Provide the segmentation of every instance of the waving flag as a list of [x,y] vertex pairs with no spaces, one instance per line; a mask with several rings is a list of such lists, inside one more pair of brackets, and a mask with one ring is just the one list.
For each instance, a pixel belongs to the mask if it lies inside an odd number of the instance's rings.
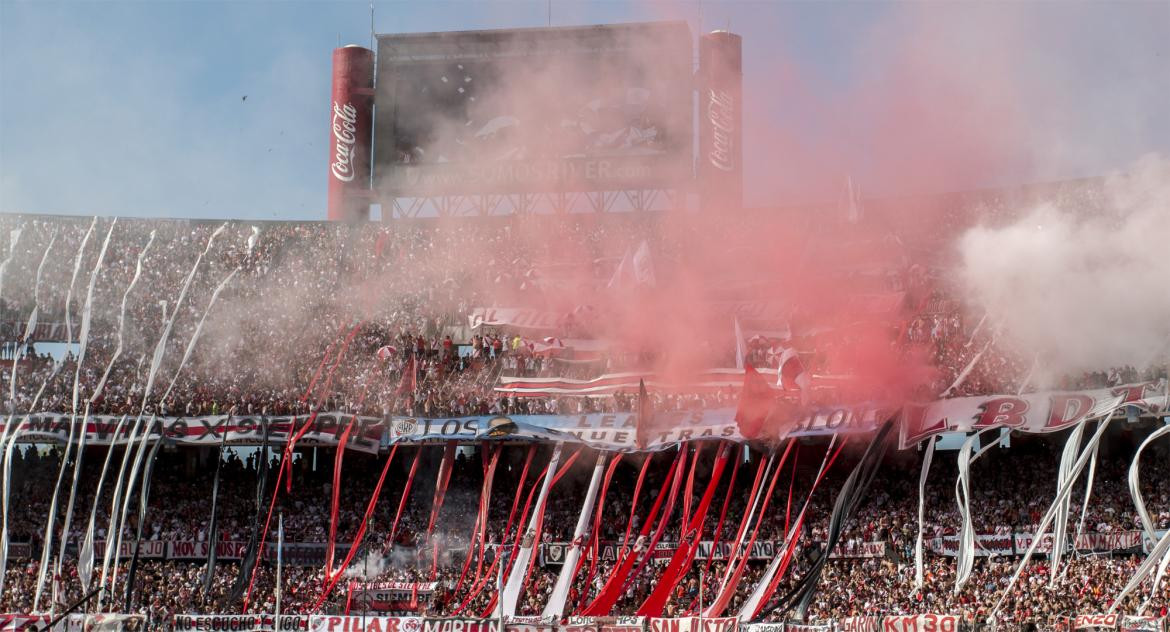
[[[580,379],[549,377],[501,376],[494,391],[522,397],[545,397],[553,395],[562,395],[608,397],[620,392],[631,393],[636,391],[641,383],[660,392],[682,392],[686,393],[724,391],[737,389],[742,385],[744,370],[725,368],[707,370],[685,379],[671,379],[662,377],[650,372],[632,372],[605,374],[589,379]],[[759,369],[758,373],[769,377],[777,372],[772,369]]]
[[780,351],[777,357],[777,386],[785,390],[806,389],[809,385],[811,377],[805,368],[796,349],[792,347],[775,347],[772,349]]
[[401,378],[395,394],[397,397],[417,391],[417,367],[416,356],[412,355],[403,370]]
[[613,289],[626,289],[641,286],[648,286],[652,287],[656,285],[656,277],[650,247],[644,239],[636,250],[626,252],[606,287]]
[[644,380],[639,380],[639,387],[637,405],[637,414],[635,438],[635,443],[639,448],[643,448],[648,445],[649,439],[652,433],[650,426],[653,415],[653,410],[651,402],[647,392]]
[[763,434],[764,425],[775,397],[775,392],[758,372],[750,364],[745,367],[743,383],[739,404],[735,416],[735,420],[743,437],[750,440],[759,437]]

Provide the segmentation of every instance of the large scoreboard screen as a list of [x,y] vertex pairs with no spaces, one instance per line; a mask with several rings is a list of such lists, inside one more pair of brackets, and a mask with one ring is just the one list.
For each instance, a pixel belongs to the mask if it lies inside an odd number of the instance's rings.
[[379,195],[405,197],[481,193],[608,190],[669,187],[691,178],[693,169],[693,68],[691,35],[685,21],[617,25],[388,35],[378,36],[374,147],[374,187]]

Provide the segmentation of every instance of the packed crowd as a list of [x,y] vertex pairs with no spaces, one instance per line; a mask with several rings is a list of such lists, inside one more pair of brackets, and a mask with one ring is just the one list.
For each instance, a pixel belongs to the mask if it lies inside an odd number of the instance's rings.
[[[731,329],[710,332],[709,339],[673,341],[668,349],[637,349],[614,343],[587,361],[536,350],[533,340],[612,336],[589,310],[561,308],[567,316],[551,331],[482,326],[471,329],[468,317],[477,307],[517,305],[556,312],[566,292],[606,292],[632,243],[649,242],[662,271],[678,264],[695,240],[711,236],[659,230],[657,215],[527,219],[522,223],[500,218],[439,225],[404,223],[374,228],[321,223],[225,223],[153,220],[88,221],[80,218],[0,217],[0,234],[18,235],[0,277],[0,336],[5,342],[0,383],[14,387],[2,404],[8,412],[71,412],[76,378],[79,410],[88,404],[94,414],[154,412],[178,415],[303,413],[313,408],[437,417],[483,414],[614,412],[633,410],[633,397],[513,397],[495,390],[500,375],[587,378],[627,370],[653,370],[678,350],[700,348],[713,366],[735,366],[736,342]],[[1016,391],[1033,387],[1032,362],[992,343],[995,334],[929,270],[899,255],[881,263],[882,274],[865,273],[859,288],[897,298],[867,331],[881,331],[893,355],[931,360],[911,396],[925,398]],[[741,352],[753,366],[776,368],[777,343],[797,348],[810,373],[848,373],[837,360],[857,343],[850,327],[827,327],[796,310],[787,319],[744,323],[761,328]],[[737,393],[731,390],[651,394],[656,411],[730,405]],[[1120,370],[1067,378],[1060,386],[1099,385],[1164,376],[1164,367]],[[812,394],[812,404],[882,399],[871,387],[841,382]],[[111,239],[93,282],[92,321],[82,370],[76,370],[81,324],[91,276],[107,233]],[[144,394],[158,342],[171,324],[151,392]],[[308,396],[305,389],[324,371],[329,390]],[[23,336],[34,307],[38,328],[30,338]],[[554,244],[546,238],[554,223],[561,240]],[[212,306],[212,292],[234,272]],[[188,356],[185,352],[197,329],[201,335]],[[746,230],[731,221],[724,231]]]
[[[663,279],[701,243],[752,230],[746,217],[700,232],[665,231],[653,213],[578,217],[486,218],[463,222],[352,226],[333,224],[100,220],[0,216],[0,231],[14,248],[0,248],[0,373],[4,413],[71,412],[75,403],[95,414],[280,415],[322,410],[433,417],[633,411],[639,403],[635,392],[590,396],[517,397],[495,390],[501,376],[591,378],[611,372],[652,369],[677,349],[700,350],[711,366],[735,366],[738,352],[753,366],[776,368],[778,345],[794,346],[809,373],[833,375],[864,336],[875,334],[890,355],[929,365],[908,395],[925,399],[1035,389],[1034,363],[996,342],[995,328],[957,299],[930,264],[911,264],[903,243],[888,234],[879,240],[881,257],[832,270],[860,293],[881,298],[870,323],[820,322],[798,307],[770,323],[744,321],[746,349],[725,322],[710,337],[690,329],[668,349],[609,346],[589,361],[541,350],[541,339],[609,339],[595,315],[566,300],[614,292],[635,303],[620,281],[625,260],[638,244],[648,244]],[[505,446],[492,487],[482,563],[462,573],[478,511],[484,450],[464,445],[453,465],[450,487],[437,495],[440,448],[402,448],[347,578],[438,583],[414,608],[429,614],[490,615],[496,585],[486,576],[498,550],[510,551],[522,529],[513,507],[534,488],[549,448],[539,447],[522,487],[526,446]],[[981,559],[968,586],[953,593],[954,559],[930,555],[925,589],[913,591],[913,552],[917,531],[917,460],[913,453],[892,451],[841,542],[886,544],[882,557],[833,559],[809,612],[815,618],[860,614],[941,611],[983,614],[1012,569],[1011,559]],[[147,541],[247,542],[256,527],[256,485],[268,499],[278,477],[279,455],[249,447],[165,450],[158,457],[143,534]],[[1051,441],[1020,437],[1011,449],[989,456],[976,466],[971,506],[979,533],[1032,532],[1053,494],[1059,448]],[[8,535],[31,555],[10,562],[0,611],[27,611],[32,605],[44,527],[60,465],[60,448],[20,445],[13,458]],[[1046,560],[1035,561],[1004,611],[1010,622],[1035,621],[1068,611],[1102,609],[1132,573],[1140,553],[1074,557],[1055,586],[1042,586]],[[232,589],[242,569],[234,558],[219,561],[207,592],[198,560],[142,559],[135,575],[130,609],[159,621],[174,613],[239,611],[242,605]],[[335,452],[325,448],[299,449],[291,468],[291,493],[278,495],[286,542],[321,543],[329,540]],[[669,453],[624,457],[602,504],[599,541],[621,542],[628,526],[639,528],[669,469]],[[1110,433],[1082,528],[1096,533],[1131,531],[1139,526],[1125,481],[1125,465],[1142,433],[1126,427]],[[777,592],[781,594],[810,568],[826,535],[834,496],[862,449],[856,440],[813,495],[793,565]],[[798,448],[790,480],[781,478],[757,539],[783,540],[789,515],[808,494],[826,442],[812,439]],[[55,603],[62,607],[81,597],[76,553],[96,491],[106,448],[87,449]],[[336,541],[353,541],[385,456],[350,452],[344,458]],[[595,453],[585,452],[551,495],[541,539],[545,544],[571,540]],[[749,488],[761,455],[754,451],[719,488],[703,530],[730,539],[748,508]],[[953,464],[940,457],[926,487],[927,533],[932,539],[957,533]],[[692,566],[665,607],[667,616],[692,612],[718,591],[726,562],[700,560]],[[567,315],[554,327],[539,332],[470,324],[468,316],[481,306],[526,306]],[[327,576],[322,563],[286,567],[281,592],[285,613],[315,609]],[[1170,528],[1170,460],[1162,449],[1146,459],[1142,483],[1159,529]],[[654,411],[733,407],[739,398],[735,388],[649,393]],[[1124,367],[1064,378],[1056,387],[1089,388],[1165,377],[1164,369]],[[569,611],[589,603],[613,571],[613,560],[596,559],[571,588]],[[558,568],[540,563],[534,568],[517,613],[537,614],[548,599]],[[614,611],[633,613],[655,586],[662,566],[653,563],[626,584]],[[810,394],[813,404],[882,399],[874,384],[842,384]],[[271,610],[275,602],[274,564],[268,558],[260,565],[251,610]],[[727,608],[736,611],[763,573],[767,560],[751,560]],[[710,472],[715,449],[706,445],[695,460],[693,507]],[[106,541],[111,484],[96,505],[96,540]],[[756,281],[713,292],[726,303],[751,299]],[[221,456],[217,533],[210,533],[210,489]],[[343,581],[318,610],[342,612],[350,600]],[[641,459],[655,459],[636,507],[631,507]],[[394,518],[417,453],[419,466],[400,521]],[[77,369],[83,313],[92,312],[83,365]],[[1152,603],[1163,615],[1170,604],[1169,581]],[[132,512],[120,536],[133,540],[139,526]],[[682,518],[675,510],[664,533],[678,535]]]
[[[466,576],[462,572],[478,511],[486,450],[468,445],[458,451],[432,534],[427,533],[439,478],[442,446],[400,449],[364,539],[339,585],[317,610],[338,613],[349,608],[348,581],[437,582],[437,588],[406,610],[435,615],[491,616],[496,586],[490,571],[497,544],[515,545],[520,519],[509,521],[517,497],[522,507],[548,457],[548,447],[536,447],[523,487],[520,480],[529,446],[503,446],[492,484],[482,566],[474,559]],[[985,616],[1015,567],[1016,556],[979,558],[970,582],[954,594],[955,559],[928,552],[924,590],[914,591],[914,546],[917,534],[917,455],[890,451],[871,490],[840,538],[847,551],[869,542],[885,543],[882,556],[831,559],[809,612],[813,619],[857,615],[932,612]],[[1020,436],[1010,449],[994,451],[974,466],[971,504],[978,534],[1032,533],[1054,495],[1060,442]],[[1034,560],[1000,615],[1009,623],[1046,621],[1052,615],[1105,610],[1144,556],[1140,550],[1071,554],[1057,582],[1048,586],[1046,555]],[[155,470],[143,538],[150,541],[208,540],[215,448],[162,452]],[[25,611],[31,608],[43,528],[60,455],[43,447],[19,452],[13,470],[10,535],[14,543],[28,543],[33,559],[13,559],[10,564],[0,611]],[[229,596],[241,569],[236,558],[218,561],[210,591],[203,591],[204,561],[143,559],[135,576],[132,609],[162,621],[174,613],[238,612],[242,604]],[[1125,480],[1129,458],[1148,428],[1112,430],[1103,448],[1084,522],[1073,511],[1069,532],[1116,533],[1141,529]],[[278,496],[286,542],[321,543],[328,541],[334,460],[332,449],[302,449],[294,465],[292,493]],[[668,473],[672,453],[624,456],[601,503],[599,542],[620,543],[628,525],[637,533]],[[221,466],[217,541],[244,542],[255,526],[255,488],[265,459],[261,451],[228,447]],[[798,446],[773,493],[757,534],[760,541],[780,541],[808,494],[828,445],[815,441]],[[846,447],[812,496],[792,565],[776,594],[783,594],[813,563],[825,538],[835,495],[865,446],[859,441]],[[716,488],[701,538],[731,541],[748,506],[753,476],[764,455],[754,451],[745,459],[736,457]],[[356,534],[384,457],[350,452],[344,459],[336,540],[344,553]],[[550,495],[540,542],[571,542],[596,453],[585,450]],[[955,464],[940,452],[926,485],[926,539],[954,535],[961,524],[954,500]],[[713,598],[726,571],[726,561],[699,559],[682,579],[663,612],[666,617],[687,614]],[[288,613],[308,612],[316,606],[326,580],[322,562],[301,562],[283,568],[282,609]],[[1141,484],[1157,529],[1170,529],[1170,459],[1162,446],[1144,457]],[[570,613],[591,601],[612,573],[614,561],[600,557],[583,565],[567,601]],[[540,614],[560,567],[539,556],[516,614]],[[613,611],[633,614],[655,586],[664,566],[652,562],[626,585]],[[57,599],[60,607],[81,597],[75,560],[85,521],[74,519]],[[83,517],[92,505],[103,449],[91,449],[84,459],[78,506]],[[251,611],[270,611],[275,603],[273,558],[261,563]],[[691,505],[696,507],[710,477],[716,449],[698,445]],[[761,576],[770,559],[752,559],[727,608],[735,613]],[[421,459],[394,538],[391,530],[416,449]],[[664,542],[677,540],[684,501],[679,499],[664,530]],[[630,509],[642,459],[653,459],[636,509]],[[97,540],[104,541],[110,491],[107,487],[97,511]],[[1170,607],[1170,586],[1163,582],[1150,607],[1164,615]],[[272,492],[277,462],[272,459],[264,501]],[[1081,507],[1085,487],[1080,483],[1071,506]],[[130,520],[122,537],[132,542],[137,525]],[[123,559],[119,575],[126,576],[128,560]],[[1125,606],[1134,609],[1142,599],[1133,598]]]
[[[531,332],[468,326],[468,316],[476,306],[524,304],[542,293],[534,262],[553,256],[536,236],[515,235],[510,223],[458,225],[441,230],[408,224],[374,229],[320,223],[222,224],[178,221],[118,221],[94,283],[91,326],[82,371],[76,373],[76,356],[87,290],[109,222],[98,222],[81,250],[90,222],[80,219],[6,216],[0,220],[0,233],[20,231],[0,281],[0,334],[5,342],[1,382],[14,385],[15,397],[3,401],[8,412],[71,410],[75,376],[81,405],[92,399],[91,413],[116,415],[140,410],[178,415],[303,413],[317,405],[334,410],[437,416],[508,413],[575,413],[585,410],[610,411],[629,403],[629,398],[598,400],[508,397],[492,390],[499,374],[583,377],[646,366],[648,356],[613,348],[592,362],[566,362],[531,350]],[[566,222],[580,256],[603,271],[614,266],[613,234],[648,235],[653,221],[642,219]],[[156,346],[170,318],[174,320],[151,393],[143,394]],[[304,389],[324,367],[332,376],[328,395],[304,398]],[[555,334],[583,335],[581,322],[564,321]],[[211,307],[212,291],[235,269],[236,273]],[[36,307],[38,330],[26,339],[26,323]],[[674,406],[674,396],[655,394],[662,411]],[[201,334],[185,364],[181,360],[196,330]],[[44,350],[68,338],[75,342],[51,355]],[[142,255],[141,275],[131,288]]]

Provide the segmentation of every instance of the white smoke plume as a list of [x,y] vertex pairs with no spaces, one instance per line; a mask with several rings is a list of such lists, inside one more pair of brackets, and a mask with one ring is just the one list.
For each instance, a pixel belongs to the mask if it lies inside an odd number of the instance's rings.
[[393,549],[387,555],[383,555],[377,550],[370,550],[363,559],[352,564],[344,573],[344,577],[351,579],[363,579],[368,581],[376,579],[389,570],[395,568],[405,568],[413,564],[413,554],[409,551],[398,549]]
[[1018,220],[1000,227],[979,226],[968,231],[958,243],[962,262],[959,276],[973,300],[987,308],[990,322],[999,324],[1003,335],[1023,353],[1040,358],[1040,367],[1046,375],[1128,366],[1140,369],[1166,362],[1170,331],[1170,158],[1148,154],[1126,170],[1104,178],[1098,199],[1043,201],[1021,214]]

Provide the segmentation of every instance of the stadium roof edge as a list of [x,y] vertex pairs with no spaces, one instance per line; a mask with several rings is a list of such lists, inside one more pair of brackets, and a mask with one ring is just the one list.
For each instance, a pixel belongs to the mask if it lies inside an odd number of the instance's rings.
[[375,38],[379,40],[383,38],[392,39],[421,39],[445,36],[493,35],[502,33],[517,34],[586,31],[594,29],[611,29],[615,27],[635,29],[640,28],[660,28],[666,25],[686,26],[689,30],[689,23],[684,20],[660,20],[654,21],[617,22],[601,24],[547,26],[507,28],[477,29],[445,31],[390,33],[376,33]]
[[[1033,195],[1056,191],[1061,188],[1098,185],[1104,182],[1106,176],[1091,176],[1062,180],[1052,180],[1000,187],[989,187],[927,193],[910,193],[865,197],[861,202],[882,205],[902,202],[927,201],[935,199],[956,198],[960,199],[999,195]],[[216,223],[225,221],[263,225],[314,224],[322,223],[328,220],[224,218],[203,218],[127,216],[96,214],[102,218],[117,217],[128,220],[172,221],[194,223]],[[743,210],[751,213],[770,211],[793,212],[833,207],[837,205],[837,200],[820,200],[801,203],[750,206]],[[91,219],[94,215],[87,214],[18,212],[4,211],[2,214],[12,217],[76,219]],[[417,217],[375,221],[370,224],[416,223],[429,224],[441,218],[435,217]],[[512,218],[514,214],[484,216],[470,215],[458,218],[464,220],[487,219],[497,221],[503,218]],[[658,214],[669,211],[656,210],[624,213],[612,213],[611,216]],[[593,216],[593,213],[576,213],[557,217]],[[452,218],[442,218],[448,221]]]

